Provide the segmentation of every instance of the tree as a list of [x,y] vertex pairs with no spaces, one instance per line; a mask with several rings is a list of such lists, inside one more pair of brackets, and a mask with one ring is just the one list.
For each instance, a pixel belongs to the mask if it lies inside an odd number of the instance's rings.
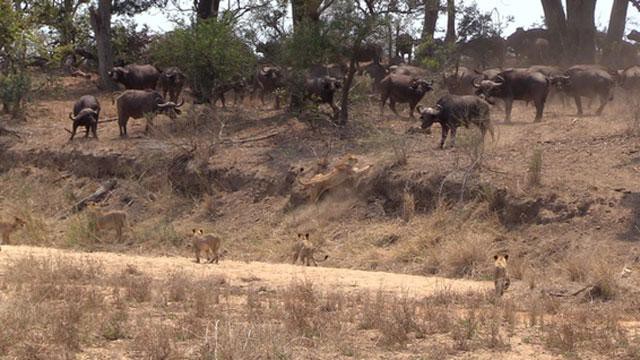
[[97,5],[92,5],[90,9],[90,17],[91,23],[95,36],[98,59],[98,72],[100,76],[100,81],[99,86],[104,89],[116,89],[115,85],[108,76],[108,72],[113,64],[113,55],[111,43],[111,20],[112,14],[117,14],[131,16],[135,14],[146,10],[154,6],[165,6],[168,0],[97,0]]
[[566,38],[567,33],[565,12],[561,0],[542,0],[542,4],[545,16],[545,23],[550,34],[549,38],[551,47],[554,53],[558,54],[558,58],[563,59],[565,50]]
[[452,43],[456,41],[456,28],[455,30],[456,11],[455,0],[447,0],[447,26],[445,38],[445,43]]
[[211,18],[217,19],[219,11],[220,4],[220,0],[194,0],[194,6],[196,10],[196,15],[199,20],[205,20]]
[[623,57],[622,51],[623,39],[629,2],[628,0],[614,0],[612,7],[606,39],[603,53],[609,56],[603,59],[605,63],[615,67],[620,67],[623,62],[621,58]]
[[434,38],[440,5],[440,0],[425,0],[424,11],[424,20],[422,32],[422,41]]
[[329,8],[336,0],[291,0],[292,15],[294,30],[304,21],[308,21],[312,23],[318,23],[323,12]]
[[567,34],[568,44],[570,45],[569,60],[574,63],[594,63],[596,47],[595,38],[596,33],[595,24],[595,10],[596,0],[567,0]]

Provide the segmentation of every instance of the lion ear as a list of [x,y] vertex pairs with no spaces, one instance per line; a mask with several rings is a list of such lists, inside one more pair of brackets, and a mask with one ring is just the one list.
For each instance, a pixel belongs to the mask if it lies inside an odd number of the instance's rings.
[[498,254],[494,255],[494,260],[498,260],[498,255],[496,255]]
[[504,256],[505,260],[508,260],[509,256],[510,255],[506,254]]
[[195,235],[197,231],[194,227],[192,230],[193,235],[194,233]]
[[306,233],[305,235],[306,239],[309,239],[309,233]]
[[204,234],[204,230],[203,229],[199,229],[199,234]]
[[298,238],[301,238],[303,236],[301,235],[303,234],[299,233],[297,234]]

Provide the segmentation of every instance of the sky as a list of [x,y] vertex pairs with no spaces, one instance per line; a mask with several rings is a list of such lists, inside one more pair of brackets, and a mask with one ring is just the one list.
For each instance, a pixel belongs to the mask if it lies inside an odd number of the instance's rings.
[[[505,34],[510,34],[518,27],[530,28],[532,24],[542,24],[543,12],[541,2],[537,0],[476,0],[479,8],[485,11],[491,11],[495,9],[495,13],[506,19],[509,15],[515,19],[505,30]],[[179,16],[185,17],[185,14],[177,10],[173,6],[169,6],[163,11],[153,9],[145,13],[137,15],[135,19],[140,25],[146,24],[153,30],[157,32],[164,32],[172,29],[174,25],[168,18]],[[608,25],[609,17],[613,0],[597,0],[596,5],[595,23],[598,29],[605,29]],[[627,15],[627,33],[632,29],[636,29],[640,28],[640,13],[630,4]],[[446,24],[445,16],[440,16],[438,27],[443,30]],[[188,8],[194,2],[191,0],[179,0],[184,4],[184,8]],[[472,2],[468,0],[464,3]]]

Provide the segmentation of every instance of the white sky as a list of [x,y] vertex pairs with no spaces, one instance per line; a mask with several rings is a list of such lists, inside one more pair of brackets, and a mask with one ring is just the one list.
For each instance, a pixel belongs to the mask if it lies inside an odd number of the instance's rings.
[[[505,34],[510,34],[519,26],[529,28],[533,23],[542,24],[543,11],[541,2],[537,0],[477,0],[479,7],[485,11],[497,10],[501,17],[514,16],[514,22],[505,30]],[[134,19],[140,24],[146,24],[153,30],[157,32],[164,32],[173,28],[173,24],[169,19],[170,17],[181,16],[186,18],[190,15],[177,11],[171,4],[163,12],[157,9],[153,9],[145,13],[137,15]],[[613,0],[597,0],[595,20],[597,26],[600,30],[608,26],[609,17]],[[627,33],[632,29],[640,28],[640,12],[630,4],[627,15]],[[180,0],[186,10],[191,7],[192,0]],[[444,20],[445,16],[441,15],[438,25],[439,28],[444,28],[445,24]],[[221,6],[227,2],[223,0]],[[472,1],[466,0],[465,3],[469,3]]]

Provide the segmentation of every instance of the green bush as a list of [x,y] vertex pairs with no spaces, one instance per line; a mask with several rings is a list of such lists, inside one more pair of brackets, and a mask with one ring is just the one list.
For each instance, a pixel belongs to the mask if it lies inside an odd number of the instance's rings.
[[22,104],[31,90],[31,77],[25,72],[15,72],[17,73],[0,74],[0,100],[4,106],[4,111],[12,113],[15,116],[20,114],[22,109]]
[[185,27],[179,28],[152,43],[150,51],[153,61],[161,67],[177,66],[185,73],[196,96],[201,100],[207,100],[216,85],[240,76],[247,76],[252,73],[255,65],[255,59],[249,47],[234,33],[234,24],[228,21],[211,19],[199,23],[192,27]]

